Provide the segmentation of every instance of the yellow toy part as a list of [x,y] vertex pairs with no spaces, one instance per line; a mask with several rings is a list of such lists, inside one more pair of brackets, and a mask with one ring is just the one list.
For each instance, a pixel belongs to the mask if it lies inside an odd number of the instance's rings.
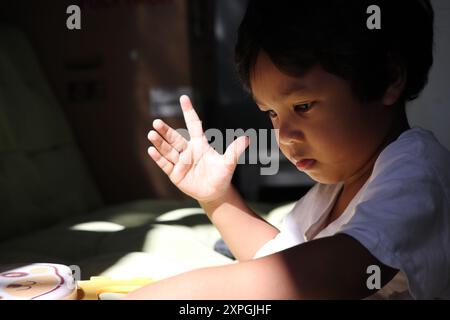
[[153,282],[150,278],[115,279],[104,276],[90,277],[90,280],[77,281],[78,289],[78,299],[83,300],[102,300],[119,299],[128,293]]

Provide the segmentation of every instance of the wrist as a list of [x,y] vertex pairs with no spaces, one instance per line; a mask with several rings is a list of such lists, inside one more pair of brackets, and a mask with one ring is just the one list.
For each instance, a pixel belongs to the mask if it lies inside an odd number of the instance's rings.
[[229,202],[234,198],[237,192],[236,191],[232,185],[230,183],[230,186],[219,196],[212,199],[204,200],[198,200],[199,204],[208,212],[208,211],[213,210],[217,208],[223,204]]

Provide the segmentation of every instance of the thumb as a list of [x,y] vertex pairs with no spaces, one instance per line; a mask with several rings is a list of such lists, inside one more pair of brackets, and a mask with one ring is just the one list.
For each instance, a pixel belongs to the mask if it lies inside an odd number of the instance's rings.
[[225,159],[225,162],[229,167],[234,168],[237,164],[238,160],[240,156],[245,150],[248,146],[250,142],[250,141],[249,137],[245,136],[241,136],[232,142],[227,148],[224,155]]

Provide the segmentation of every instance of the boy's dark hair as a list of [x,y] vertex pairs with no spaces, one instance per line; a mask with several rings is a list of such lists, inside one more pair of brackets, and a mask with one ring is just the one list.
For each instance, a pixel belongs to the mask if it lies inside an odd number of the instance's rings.
[[[235,54],[235,60],[238,72],[245,89],[251,93],[251,76],[258,54],[262,50],[268,54],[274,64],[284,73],[295,76],[301,76],[313,66],[319,64],[328,72],[350,81],[354,92],[361,101],[369,101],[381,97],[387,88],[398,75],[401,67],[406,75],[406,86],[398,102],[402,104],[417,97],[427,82],[429,70],[433,61],[433,26],[434,14],[429,0],[305,0],[250,0],[247,10],[239,28]],[[381,13],[381,29],[370,30],[366,25],[367,19],[372,15],[366,11],[371,4],[379,6]]]

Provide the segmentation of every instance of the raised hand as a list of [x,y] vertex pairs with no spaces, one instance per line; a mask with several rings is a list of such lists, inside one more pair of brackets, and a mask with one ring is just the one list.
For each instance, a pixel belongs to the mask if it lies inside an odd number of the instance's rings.
[[189,142],[176,131],[161,120],[157,119],[153,123],[154,130],[149,132],[148,137],[154,146],[149,148],[148,152],[151,157],[181,191],[199,201],[214,201],[224,195],[230,186],[232,176],[236,167],[239,156],[248,147],[248,137],[239,137],[230,144],[222,156],[210,146],[202,128],[202,124],[188,97],[184,95],[179,98],[186,125],[190,136]]

